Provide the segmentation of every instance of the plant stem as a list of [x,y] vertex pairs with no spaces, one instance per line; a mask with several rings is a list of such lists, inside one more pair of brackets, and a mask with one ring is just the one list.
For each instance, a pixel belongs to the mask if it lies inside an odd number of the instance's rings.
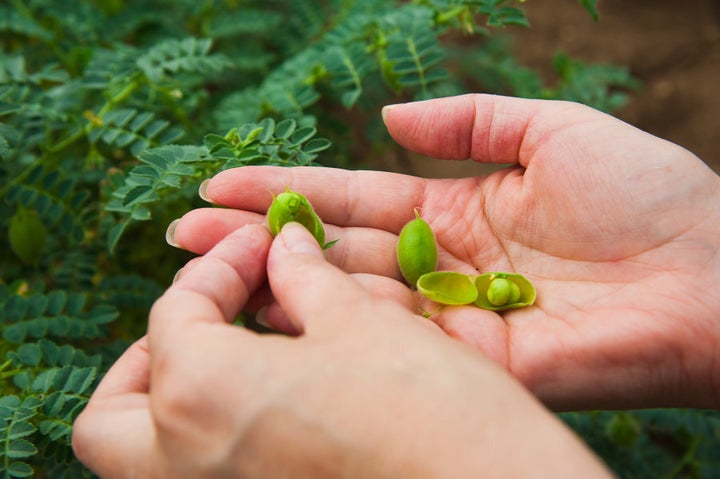
[[689,446],[682,458],[678,462],[673,469],[664,476],[664,479],[672,479],[679,476],[685,466],[691,462],[695,455],[696,450],[699,444],[701,439],[699,436],[695,436]]

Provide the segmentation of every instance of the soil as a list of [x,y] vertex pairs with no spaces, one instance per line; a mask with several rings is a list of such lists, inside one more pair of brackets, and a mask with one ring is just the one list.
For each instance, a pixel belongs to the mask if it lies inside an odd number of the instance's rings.
[[[599,21],[595,22],[577,0],[528,0],[523,4],[532,28],[513,30],[515,49],[521,63],[539,71],[552,82],[551,60],[556,51],[588,63],[610,63],[626,66],[642,84],[641,88],[632,94],[629,104],[614,115],[646,131],[679,144],[696,154],[720,174],[720,42],[720,1],[716,0],[598,0]],[[413,159],[402,168],[422,176],[465,176],[469,167],[478,175],[477,166],[464,162],[443,162],[442,171],[437,171],[437,163]]]

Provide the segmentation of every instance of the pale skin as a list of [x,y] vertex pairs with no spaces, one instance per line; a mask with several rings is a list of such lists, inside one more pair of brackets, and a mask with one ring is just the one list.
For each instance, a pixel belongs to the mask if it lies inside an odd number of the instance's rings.
[[[465,272],[512,271],[527,275],[539,293],[535,307],[497,315],[468,307],[445,308],[430,318],[447,333],[477,348],[508,370],[552,409],[672,406],[717,407],[720,403],[720,290],[712,285],[720,284],[720,178],[690,152],[596,111],[573,103],[525,100],[485,95],[470,95],[388,107],[383,115],[389,132],[402,146],[430,157],[518,165],[487,176],[439,181],[379,172],[310,168],[283,169],[263,167],[240,168],[219,174],[203,186],[203,197],[233,209],[202,209],[190,212],[174,227],[174,243],[201,254],[239,225],[260,221],[272,198],[266,191],[282,191],[286,186],[306,195],[328,227],[327,239],[340,239],[326,256],[345,271],[401,280],[394,253],[397,234],[418,207],[435,232],[441,250],[438,268]],[[412,308],[416,300],[409,289],[390,279],[374,290]],[[266,320],[280,330],[292,331],[277,307],[269,308]]]
[[[77,457],[103,478],[195,478],[428,478],[467,477],[537,477],[538,463],[546,477],[611,477],[594,456],[552,415],[516,381],[479,352],[448,337],[438,327],[391,300],[376,297],[351,276],[327,262],[314,238],[302,227],[291,222],[273,242],[265,227],[251,224],[229,235],[204,257],[182,271],[176,283],[158,300],[151,311],[148,335],[130,348],[111,369],[74,425],[73,443]],[[267,275],[277,301],[303,334],[299,338],[281,335],[259,335],[229,323]]]
[[[222,173],[203,186],[203,197],[232,209],[202,209],[188,214],[171,229],[171,242],[204,255],[188,264],[152,309],[147,336],[130,348],[108,373],[74,426],[73,442],[77,457],[103,477],[479,477],[610,477],[606,469],[547,409],[676,405],[717,407],[720,371],[717,362],[720,297],[711,285],[719,284],[720,180],[691,153],[594,111],[574,104],[474,95],[390,107],[384,115],[390,133],[402,146],[436,158],[519,164],[484,178],[430,180],[378,172],[355,172],[316,168],[281,169],[251,166]],[[446,307],[427,319],[419,317],[417,295],[400,282],[393,242],[416,206],[438,234],[441,269],[518,271],[534,281],[539,298],[532,308],[499,314],[470,307]],[[274,241],[262,223],[271,195],[288,187],[305,195],[328,226],[327,240],[341,240],[323,255],[313,237],[297,224],[288,224]],[[238,311],[266,305],[265,321],[290,335],[259,335],[229,323]]]

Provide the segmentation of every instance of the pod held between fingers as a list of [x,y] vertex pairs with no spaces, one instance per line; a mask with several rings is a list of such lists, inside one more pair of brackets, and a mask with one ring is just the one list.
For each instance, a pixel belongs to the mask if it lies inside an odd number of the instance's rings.
[[326,249],[333,245],[337,240],[325,244],[325,232],[323,224],[321,220],[306,197],[299,193],[286,189],[286,191],[275,196],[267,212],[267,220],[268,226],[272,235],[276,236],[287,222],[298,222],[311,232],[323,249]]

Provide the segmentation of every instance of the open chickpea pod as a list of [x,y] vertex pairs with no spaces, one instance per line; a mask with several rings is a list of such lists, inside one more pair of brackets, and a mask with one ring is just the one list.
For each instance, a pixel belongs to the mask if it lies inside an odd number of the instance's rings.
[[466,305],[470,304],[483,309],[495,311],[504,311],[532,305],[536,297],[536,291],[531,282],[521,274],[505,272],[490,272],[478,275],[469,275],[452,271],[436,271],[437,263],[437,246],[434,235],[428,223],[421,219],[416,209],[416,217],[403,228],[398,238],[397,251],[398,264],[405,280],[427,298],[444,305]]

